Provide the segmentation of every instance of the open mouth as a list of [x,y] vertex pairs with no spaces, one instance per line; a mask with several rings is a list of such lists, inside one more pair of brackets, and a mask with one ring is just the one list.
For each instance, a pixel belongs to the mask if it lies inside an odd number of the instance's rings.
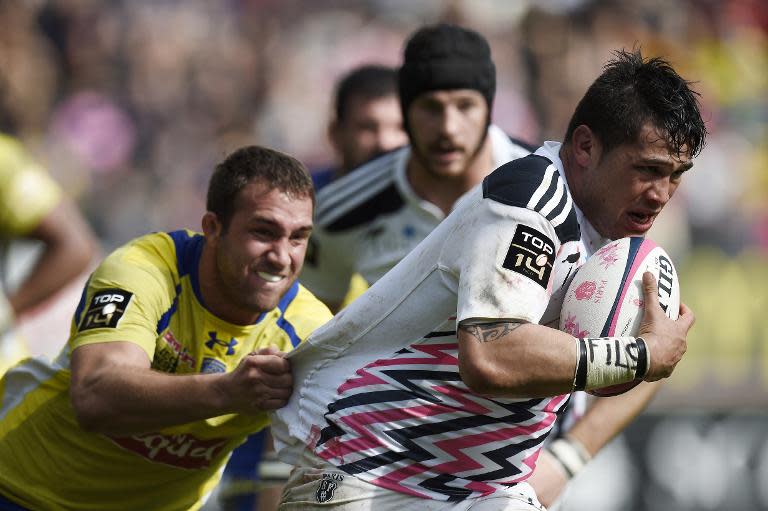
[[284,276],[261,271],[258,271],[257,273],[259,277],[266,281],[271,283],[275,283],[280,281],[285,278],[284,277]]
[[628,216],[630,220],[638,229],[643,231],[648,230],[651,226],[654,220],[656,215],[652,214],[637,212],[629,212]]

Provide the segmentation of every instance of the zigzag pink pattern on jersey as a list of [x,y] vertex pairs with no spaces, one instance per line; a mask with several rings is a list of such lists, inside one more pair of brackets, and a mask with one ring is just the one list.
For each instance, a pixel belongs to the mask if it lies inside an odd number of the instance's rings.
[[356,371],[359,377],[350,379],[339,387],[338,392],[341,394],[351,389],[373,385],[386,383],[386,381],[367,370],[370,367],[377,367],[400,366],[406,364],[425,364],[448,365],[458,365],[458,360],[455,356],[445,351],[457,351],[458,347],[457,343],[442,343],[431,345],[414,345],[410,348],[414,350],[431,356],[429,358],[421,357],[382,359],[378,360],[366,367]]
[[[541,440],[516,451],[514,445],[536,438],[542,440],[555,421],[557,412],[567,400],[567,395],[532,401],[530,406],[514,407],[520,400],[491,399],[472,393],[458,377],[457,341],[447,342],[443,339],[426,339],[409,347],[409,352],[394,354],[390,359],[380,359],[357,371],[355,376],[339,387],[338,398],[325,418],[340,429],[315,449],[317,455],[340,466],[364,463],[363,468],[357,467],[355,475],[374,484],[400,492],[445,501],[447,488],[468,490],[473,496],[488,495],[504,485],[526,480],[533,470],[541,445]],[[437,491],[420,484],[446,475],[456,478]],[[369,402],[371,392],[395,393],[394,401]],[[485,473],[496,474],[485,482],[461,477]],[[370,466],[365,464],[370,457],[390,456],[394,457]],[[421,427],[436,428],[431,431],[410,432]],[[420,392],[435,397],[436,403],[424,398]],[[360,403],[354,399],[361,395]]]
[[427,406],[423,405],[408,407],[397,407],[387,410],[364,411],[340,417],[341,422],[345,424],[360,437],[335,442],[324,452],[331,456],[325,459],[342,458],[349,454],[364,450],[385,446],[375,435],[371,435],[367,426],[380,423],[392,423],[407,419],[429,417],[454,412],[459,409],[475,414],[480,415],[490,412],[491,410],[481,406],[476,402],[465,397],[467,393],[443,387],[433,387],[434,390],[439,391],[454,398],[460,406],[432,405]]

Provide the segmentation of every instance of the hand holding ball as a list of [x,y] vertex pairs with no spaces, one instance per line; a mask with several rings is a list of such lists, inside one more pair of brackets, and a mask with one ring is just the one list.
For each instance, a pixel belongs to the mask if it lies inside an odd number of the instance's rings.
[[[645,302],[642,280],[644,272],[649,272],[655,277],[659,304],[669,318],[677,319],[680,305],[680,296],[678,275],[668,253],[651,240],[637,237],[629,237],[610,242],[592,255],[578,271],[569,285],[561,310],[560,329],[578,338],[623,337],[636,337],[643,317]],[[637,385],[642,379],[638,378],[629,382],[588,391],[596,396],[610,396],[623,393]],[[613,364],[634,364],[630,351],[608,350],[607,357],[613,357]]]

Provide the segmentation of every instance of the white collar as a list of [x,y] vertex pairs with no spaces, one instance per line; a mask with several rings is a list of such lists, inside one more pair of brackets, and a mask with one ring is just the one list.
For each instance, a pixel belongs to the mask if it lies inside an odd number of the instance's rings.
[[[611,240],[600,235],[584,215],[582,211],[574,201],[573,203],[582,234],[582,241],[587,252],[585,255],[588,257]],[[565,183],[569,193],[570,189],[562,161],[559,154],[562,144],[554,141],[547,141],[534,153],[536,154],[545,157],[553,162]]]

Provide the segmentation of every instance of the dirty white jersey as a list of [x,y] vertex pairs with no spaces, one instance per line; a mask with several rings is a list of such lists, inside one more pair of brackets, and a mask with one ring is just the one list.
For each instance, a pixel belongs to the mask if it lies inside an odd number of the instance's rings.
[[458,369],[457,323],[462,322],[507,320],[547,324],[556,324],[567,282],[585,258],[578,213],[565,183],[558,154],[559,144],[547,143],[534,154],[502,165],[460,200],[451,214],[400,263],[290,355],[296,386],[290,404],[275,413],[272,428],[282,460],[295,464],[306,449],[344,471],[373,484],[415,496],[450,501],[478,497],[527,479],[534,469],[539,450],[570,396],[528,399],[490,398],[473,393],[461,380]]
[[[322,189],[318,194],[314,229],[300,281],[319,298],[327,303],[341,303],[345,296],[351,276],[356,273],[362,276],[369,285],[376,282],[422,241],[445,217],[444,213],[435,205],[417,196],[406,177],[406,166],[411,154],[411,147],[407,146],[381,156]],[[494,164],[487,172],[507,162],[530,154],[536,148],[509,137],[498,127],[491,125],[487,133],[491,141]]]

